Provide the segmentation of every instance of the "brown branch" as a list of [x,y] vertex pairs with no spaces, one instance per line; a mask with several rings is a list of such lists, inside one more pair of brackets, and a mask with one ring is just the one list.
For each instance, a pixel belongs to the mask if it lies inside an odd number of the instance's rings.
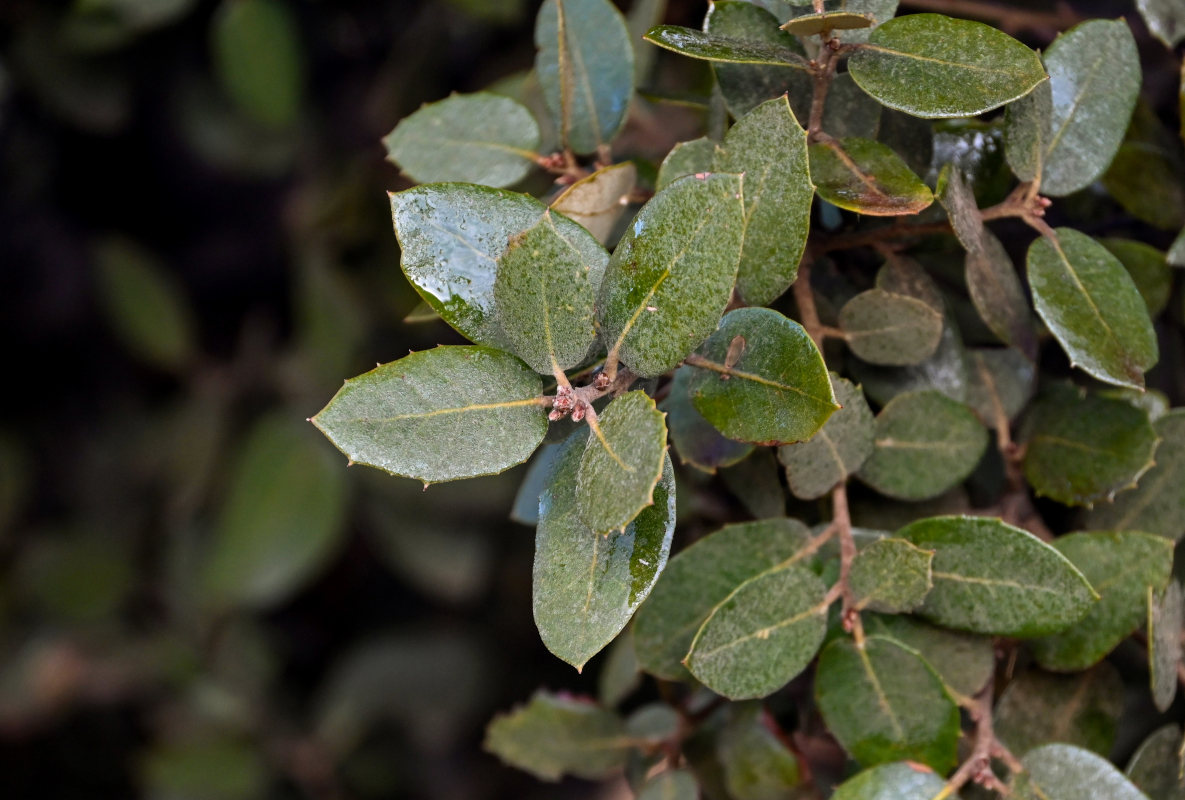
[[807,131],[809,142],[817,142],[823,136],[822,123],[826,100],[832,82],[835,76],[840,45],[837,39],[827,39],[822,45],[819,60],[812,63],[814,84]]
[[1001,782],[991,769],[991,761],[993,757],[1001,758],[1014,773],[1024,769],[1015,756],[995,737],[991,709],[995,682],[990,682],[965,706],[976,724],[975,743],[972,752],[949,779],[943,789],[931,800],[944,800],[953,796],[967,783],[972,782],[1003,794],[1008,794],[1008,787]]
[[811,262],[809,258],[803,260],[799,267],[796,279],[792,286],[793,294],[802,326],[818,347],[822,348],[822,342],[824,337],[822,324],[819,318],[811,284]]
[[854,541],[846,492],[846,483],[841,482],[832,489],[833,517],[832,523],[839,537],[840,553],[840,574],[838,582],[840,596],[842,600],[841,617],[844,629],[852,633],[856,646],[863,647],[864,641],[864,630],[850,582],[851,565],[857,554],[857,549]]

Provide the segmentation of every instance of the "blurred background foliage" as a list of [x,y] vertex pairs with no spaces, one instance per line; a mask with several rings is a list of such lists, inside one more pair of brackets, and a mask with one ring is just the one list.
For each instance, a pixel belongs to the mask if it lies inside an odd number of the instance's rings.
[[[485,721],[544,686],[595,694],[601,663],[579,676],[545,651],[532,622],[530,600],[533,530],[508,518],[524,471],[432,488],[352,468],[306,422],[348,377],[408,351],[463,340],[440,322],[402,323],[418,304],[399,269],[385,192],[409,185],[383,157],[381,137],[424,101],[492,86],[530,101],[534,2],[519,0],[5,0],[0,3],[0,332],[8,375],[0,425],[0,793],[7,797],[239,800],[243,798],[458,798],[606,796],[589,783],[547,788],[479,750]],[[682,542],[733,518],[767,514],[782,488],[742,473],[753,465],[713,478],[679,475],[700,488],[680,493]],[[696,107],[638,101],[619,149],[649,172],[676,141],[697,137],[709,121]],[[667,94],[704,95],[710,75],[700,64],[648,50],[642,67]],[[955,126],[947,138],[970,159],[999,158],[991,136],[967,137]],[[1146,96],[1174,99],[1174,69],[1146,69]],[[699,27],[702,2],[670,2],[665,21]],[[1075,3],[1085,16],[1132,14],[1127,3]],[[1178,224],[1185,201],[1175,195],[1148,206]],[[1142,123],[1153,142],[1164,126],[1151,106]],[[1076,200],[1090,217],[1103,196],[1086,193]],[[1054,32],[1012,32],[1043,46]],[[640,2],[641,15],[661,13],[662,3]],[[1138,230],[1164,247],[1172,234]],[[1178,169],[1178,146],[1169,134],[1171,167]]]

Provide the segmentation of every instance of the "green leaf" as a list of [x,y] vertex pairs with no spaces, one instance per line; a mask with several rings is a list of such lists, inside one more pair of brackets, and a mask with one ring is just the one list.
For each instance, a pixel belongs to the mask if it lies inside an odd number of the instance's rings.
[[784,46],[757,41],[750,41],[674,25],[660,25],[649,30],[643,38],[656,45],[692,58],[727,63],[772,65],[803,70],[809,69],[807,60],[788,45]]
[[539,127],[529,110],[511,98],[484,92],[465,95],[455,94],[441,101],[423,106],[413,114],[404,118],[384,140],[388,158],[416,182],[458,181],[482,184],[495,187],[509,186],[522,180],[535,164],[540,143]]
[[751,444],[734,441],[723,436],[693,405],[689,387],[695,369],[685,366],[675,371],[663,408],[668,414],[667,422],[671,440],[680,458],[681,462],[709,473],[715,473],[717,468],[730,466],[744,459],[754,449]]
[[1091,20],[1080,24],[1056,39],[1044,54],[1044,62],[1049,74],[1053,103],[1040,187],[1044,195],[1065,196],[1087,186],[1104,173],[1122,142],[1138,96],[1141,83],[1140,59],[1133,36],[1126,22],[1121,20]]
[[1152,467],[1158,439],[1146,412],[1124,401],[1064,386],[1049,393],[1035,404],[1028,422],[1030,430],[1023,466],[1025,477],[1039,495],[1050,497],[1066,505],[1091,505],[1099,501],[1113,499],[1117,493],[1135,487],[1141,476]]
[[1120,493],[1111,504],[1097,504],[1087,516],[1087,527],[1093,529],[1140,530],[1158,534],[1176,541],[1185,535],[1185,409],[1175,409],[1153,423],[1154,432],[1161,440],[1155,452],[1155,465],[1140,477],[1135,489]]
[[161,739],[138,759],[139,781],[150,796],[176,798],[180,800],[202,798],[206,800],[250,800],[266,793],[271,777],[262,753],[252,742],[230,734],[208,736],[179,741]]
[[1172,50],[1185,36],[1185,9],[1172,0],[1136,0],[1136,5],[1150,32]]
[[932,204],[933,196],[930,190],[893,150],[881,143],[866,139],[848,138],[842,140],[814,144],[809,147],[811,177],[821,198],[841,208],[872,216],[895,216],[916,214]]
[[1036,670],[1028,670],[1015,678],[1002,693],[992,715],[996,732],[1002,742],[1018,757],[1022,757],[1035,747],[1047,742],[1054,741],[1082,747],[1104,756],[1110,752],[1115,742],[1118,721],[1123,708],[1124,685],[1118,673],[1110,664],[1103,663],[1086,672],[1070,676],[1056,676]]
[[656,183],[656,191],[662,191],[677,179],[689,175],[710,172],[715,159],[716,143],[706,137],[677,143],[662,162]]
[[901,394],[925,390],[934,390],[962,404],[968,397],[968,358],[954,317],[948,312],[945,319],[939,346],[933,356],[917,365],[905,367],[883,367],[870,364],[853,356],[847,360],[847,367],[852,377],[860,382],[865,393],[873,402],[885,405]]
[[1111,800],[1149,800],[1137,789],[1107,760],[1087,750],[1064,744],[1048,744],[1032,751],[1021,760],[1027,772],[1017,774],[1012,786],[1013,796],[1019,800],[1082,800],[1087,797]]
[[1055,238],[1039,237],[1030,247],[1028,253],[1028,276],[1037,312],[1066,352],[1073,364],[1099,380],[1118,385],[1144,388],[1143,373],[1158,361],[1158,347],[1146,306],[1130,276],[1119,261],[1102,246],[1086,235],[1069,228],[1058,228]]
[[656,195],[641,210],[612,255],[599,302],[603,340],[609,344],[609,363],[618,358],[637,374],[651,378],[669,371],[714,331],[733,291],[744,234],[744,202],[739,174],[700,174],[677,180]]
[[518,489],[510,515],[511,519],[524,525],[533,526],[538,524],[539,498],[550,475],[560,450],[560,445],[548,443],[541,446],[536,452]]
[[1147,587],[1148,614],[1147,623],[1147,633],[1149,653],[1150,686],[1154,703],[1159,711],[1166,712],[1175,698],[1182,655],[1181,634],[1185,617],[1181,585],[1177,580],[1171,580],[1163,592],[1156,591],[1152,585]]
[[577,506],[577,474],[589,433],[580,429],[563,444],[539,499],[540,513],[536,535],[533,577],[533,606],[535,620],[543,642],[552,653],[581,670],[588,660],[617,636],[649,593],[667,561],[674,529],[675,483],[669,457],[665,459],[661,483],[654,489],[654,504],[643,510],[625,530],[604,536],[597,535],[582,522]]
[[872,27],[876,20],[871,15],[846,12],[824,12],[804,15],[793,19],[783,24],[781,28],[789,33],[803,37],[839,31],[844,31]]
[[637,796],[637,800],[698,800],[699,795],[697,783],[693,774],[685,769],[669,769],[649,779]]
[[717,756],[723,768],[725,784],[730,797],[736,800],[773,800],[793,795],[803,780],[798,758],[776,735],[777,724],[760,703],[745,703],[731,706],[731,717],[720,732],[717,742]]
[[1032,641],[1031,646],[1038,663],[1048,669],[1065,672],[1084,669],[1100,661],[1124,639],[1139,628],[1146,620],[1148,586],[1160,591],[1168,584],[1172,565],[1172,542],[1162,537],[1134,531],[1116,532],[1095,531],[1059,537],[1051,545],[1068,558],[1083,574],[1101,598],[1079,622],[1057,634]]
[[1154,318],[1167,306],[1171,294],[1172,284],[1172,269],[1168,266],[1165,254],[1150,245],[1134,240],[1118,238],[1105,238],[1097,240],[1119,260],[1128,272],[1147,306],[1150,316]]
[[826,632],[827,589],[819,577],[791,558],[741,582],[711,609],[693,639],[685,660],[686,666],[695,677],[715,692],[733,700],[762,697],[772,693],[803,671],[814,658]]
[[1139,746],[1127,768],[1126,773],[1131,782],[1147,795],[1150,800],[1181,800],[1185,795],[1185,776],[1183,776],[1181,752],[1182,736],[1180,727],[1175,723],[1170,723],[1156,730]]
[[877,139],[885,110],[881,105],[861,90],[852,79],[849,73],[844,72],[836,75],[829,90],[821,128],[835,138],[840,140],[848,138]]
[[1087,614],[1098,597],[1082,573],[1064,555],[1027,532],[992,518],[949,516],[919,520],[896,533],[922,548],[936,550],[932,568],[933,585],[920,614],[934,623],[959,630],[1024,638],[1053,633],[1077,622]]
[[728,132],[715,158],[716,171],[745,175],[744,239],[739,263],[736,289],[749,305],[767,305],[787,290],[795,279],[808,235],[814,190],[809,173],[806,133],[796,119],[787,97],[783,96],[760,105],[740,119]]
[[748,456],[737,464],[722,469],[719,473],[727,489],[750,515],[757,519],[783,516],[786,510],[785,492],[781,483],[779,466],[771,448],[757,448]]
[[620,218],[625,210],[637,180],[637,169],[633,162],[625,162],[603,168],[573,184],[551,203],[552,210],[560,212],[584,227],[602,244],[607,244]]
[[[843,13],[862,16],[871,19],[873,27],[844,28],[839,36],[844,44],[866,42],[875,26],[893,18],[898,8],[898,0],[824,0],[824,13],[837,14]],[[800,0],[794,0],[794,5],[799,7],[792,9],[794,18],[810,17],[814,15],[813,6]],[[824,128],[830,132],[830,128]]]
[[919,363],[934,355],[942,336],[943,318],[942,312],[913,297],[893,293],[877,288],[860,293],[847,302],[839,312],[839,326],[849,347],[856,356],[870,363],[893,366],[905,366]]
[[535,42],[538,48],[535,67],[547,106],[565,145],[580,153],[590,153],[608,144],[624,125],[633,91],[634,71],[633,47],[622,15],[609,0],[545,0],[536,19]]
[[565,225],[561,234],[562,218],[546,210],[535,226],[511,237],[507,248],[497,259],[493,295],[500,326],[513,351],[538,373],[554,375],[583,363],[597,340],[594,322],[597,293],[609,259],[608,253],[590,233],[578,226]]
[[[731,63],[716,60],[712,65],[721,94],[729,111],[735,119],[739,119],[766,101],[786,95],[791,103],[803,111],[810,99],[813,83],[810,73],[803,69],[788,69],[785,59],[772,63]],[[805,50],[795,37],[779,29],[780,18],[753,3],[721,0],[710,4],[703,28],[709,37],[721,37],[747,48],[756,46],[771,49],[795,66],[805,66]],[[771,156],[777,151],[770,149],[766,156]]]
[[629,742],[623,722],[616,714],[602,709],[591,702],[552,694],[539,690],[533,696],[529,704],[494,718],[487,728],[483,748],[510,765],[528,772],[542,780],[556,781],[566,774],[596,780],[624,765],[629,753]]
[[603,535],[616,530],[623,530],[645,508],[655,502],[654,493],[663,471],[666,447],[665,415],[656,409],[655,402],[642,391],[632,391],[613,400],[595,424],[590,422],[594,435],[589,437],[581,457],[576,479],[576,501],[580,517],[594,533]]
[[832,373],[831,380],[836,400],[840,407],[816,434],[805,441],[778,448],[778,458],[785,467],[790,490],[797,497],[808,500],[819,498],[857,471],[872,452],[874,435],[874,419],[860,388]]
[[344,473],[322,446],[291,420],[278,415],[264,418],[253,426],[232,468],[229,493],[218,515],[209,551],[201,568],[202,595],[213,606],[241,605],[264,608],[282,600],[325,566],[341,541],[346,511],[346,485]]
[[1034,393],[1036,371],[1034,365],[1019,350],[978,348],[969,352],[971,364],[970,379],[968,386],[968,404],[988,428],[997,429],[999,420],[1012,421],[1026,406]]
[[287,4],[278,0],[237,0],[222,3],[212,21],[211,40],[212,55],[215,71],[224,89],[240,110],[259,123],[276,128],[289,127],[295,123],[300,112],[304,87],[304,60],[297,23]]
[[832,800],[932,800],[944,787],[945,783],[941,777],[923,766],[910,762],[892,762],[879,765],[859,773],[838,786],[832,796]]
[[866,767],[899,760],[917,761],[943,774],[956,764],[959,733],[959,712],[936,673],[918,654],[892,640],[873,636],[866,639],[862,648],[847,638],[836,639],[824,649],[819,659],[815,683],[815,699],[828,730],[857,762]]
[[1008,105],[1006,109],[1004,135],[1006,161],[1020,181],[1030,182],[1042,175],[1051,132],[1051,123],[1053,112],[1053,102],[1050,82],[1042,82],[1030,93]]
[[896,538],[885,538],[872,543],[862,549],[852,563],[849,578],[857,609],[893,614],[908,612],[920,606],[931,588],[931,566],[933,552],[919,548],[907,541]]
[[884,22],[875,29],[868,40],[849,60],[849,70],[858,85],[884,105],[919,117],[932,118],[973,116],[998,107],[1025,95],[1046,78],[1045,71],[1038,56],[1018,41],[996,29],[984,24],[935,14],[912,14]]
[[650,596],[637,612],[633,628],[636,653],[642,669],[666,680],[687,680],[688,674],[682,663],[696,633],[715,606],[726,599],[737,586],[771,569],[801,563],[812,554],[804,550],[809,538],[807,528],[795,519],[772,519],[762,521],[730,525],[698,541],[672,557]]
[[541,394],[541,380],[519,360],[503,352],[479,346],[444,346],[406,356],[348,381],[312,422],[352,461],[430,483],[497,473],[526,460],[543,439],[547,425]]
[[1182,230],[1174,240],[1166,256],[1166,261],[1171,265],[1177,267],[1185,266],[1185,230]]
[[992,676],[995,665],[995,654],[992,641],[989,637],[948,630],[930,625],[911,616],[864,613],[862,619],[866,634],[891,639],[916,652],[936,671],[953,698],[970,698],[980,690]]
[[597,697],[602,706],[609,708],[617,706],[634,692],[640,686],[642,677],[634,649],[632,634],[626,633],[614,639],[608,650],[597,677]]
[[858,478],[882,494],[901,500],[922,500],[935,497],[963,481],[977,465],[987,446],[988,433],[967,407],[935,391],[921,391],[897,395],[876,417],[874,450],[858,472]]
[[1125,137],[1102,179],[1106,191],[1131,215],[1161,229],[1176,231],[1185,221],[1185,163],[1182,159],[1180,138],[1161,121],[1157,111],[1141,99],[1137,104]]
[[688,358],[688,364],[694,368],[687,386],[695,408],[724,435],[731,439],[769,445],[804,440],[815,434],[838,407],[822,355],[801,325],[768,308],[742,308],[728,313],[694,358]]

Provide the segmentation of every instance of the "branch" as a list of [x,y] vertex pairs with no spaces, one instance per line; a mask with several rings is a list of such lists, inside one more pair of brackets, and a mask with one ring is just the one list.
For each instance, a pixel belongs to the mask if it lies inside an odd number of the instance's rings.
[[822,45],[819,60],[812,63],[814,84],[807,131],[809,143],[817,141],[823,136],[822,123],[826,100],[830,87],[835,75],[840,47],[840,42],[836,39],[827,39]]
[[965,707],[976,724],[975,745],[970,755],[949,779],[944,787],[932,800],[944,800],[954,795],[969,781],[1006,795],[1009,791],[1007,786],[997,778],[991,768],[991,758],[1000,757],[1014,773],[1023,771],[1023,767],[1013,754],[994,735],[991,704],[994,690],[994,681],[990,681]]
[[846,483],[841,482],[832,489],[833,515],[833,524],[839,537],[840,553],[840,575],[837,583],[842,601],[841,617],[844,630],[852,633],[856,646],[863,647],[865,637],[862,623],[850,583],[850,574],[852,562],[857,554],[857,550],[853,536],[846,492]]

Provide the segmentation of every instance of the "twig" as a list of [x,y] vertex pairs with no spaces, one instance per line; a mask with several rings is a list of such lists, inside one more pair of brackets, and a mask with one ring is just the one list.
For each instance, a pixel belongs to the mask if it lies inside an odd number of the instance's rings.
[[835,75],[840,47],[839,41],[835,39],[824,40],[818,60],[812,62],[814,84],[807,133],[809,142],[817,142],[823,135],[822,124],[826,100],[830,87]]
[[1023,767],[1015,757],[994,735],[991,704],[994,690],[994,682],[989,682],[972,700],[966,708],[976,724],[975,742],[972,752],[949,779],[944,787],[932,800],[944,800],[954,795],[969,781],[1006,795],[1009,791],[1007,786],[997,778],[991,768],[992,757],[1001,758],[1014,773],[1023,771]]
[[800,264],[796,279],[792,286],[794,298],[798,309],[800,320],[805,330],[815,343],[821,349],[824,336],[822,323],[819,318],[811,284],[811,262],[808,257]]
[[850,582],[851,564],[858,553],[853,536],[846,492],[846,483],[841,482],[832,489],[833,523],[839,536],[840,554],[840,574],[838,582],[842,601],[841,616],[843,626],[845,630],[852,633],[856,646],[863,647],[864,641],[864,630]]

